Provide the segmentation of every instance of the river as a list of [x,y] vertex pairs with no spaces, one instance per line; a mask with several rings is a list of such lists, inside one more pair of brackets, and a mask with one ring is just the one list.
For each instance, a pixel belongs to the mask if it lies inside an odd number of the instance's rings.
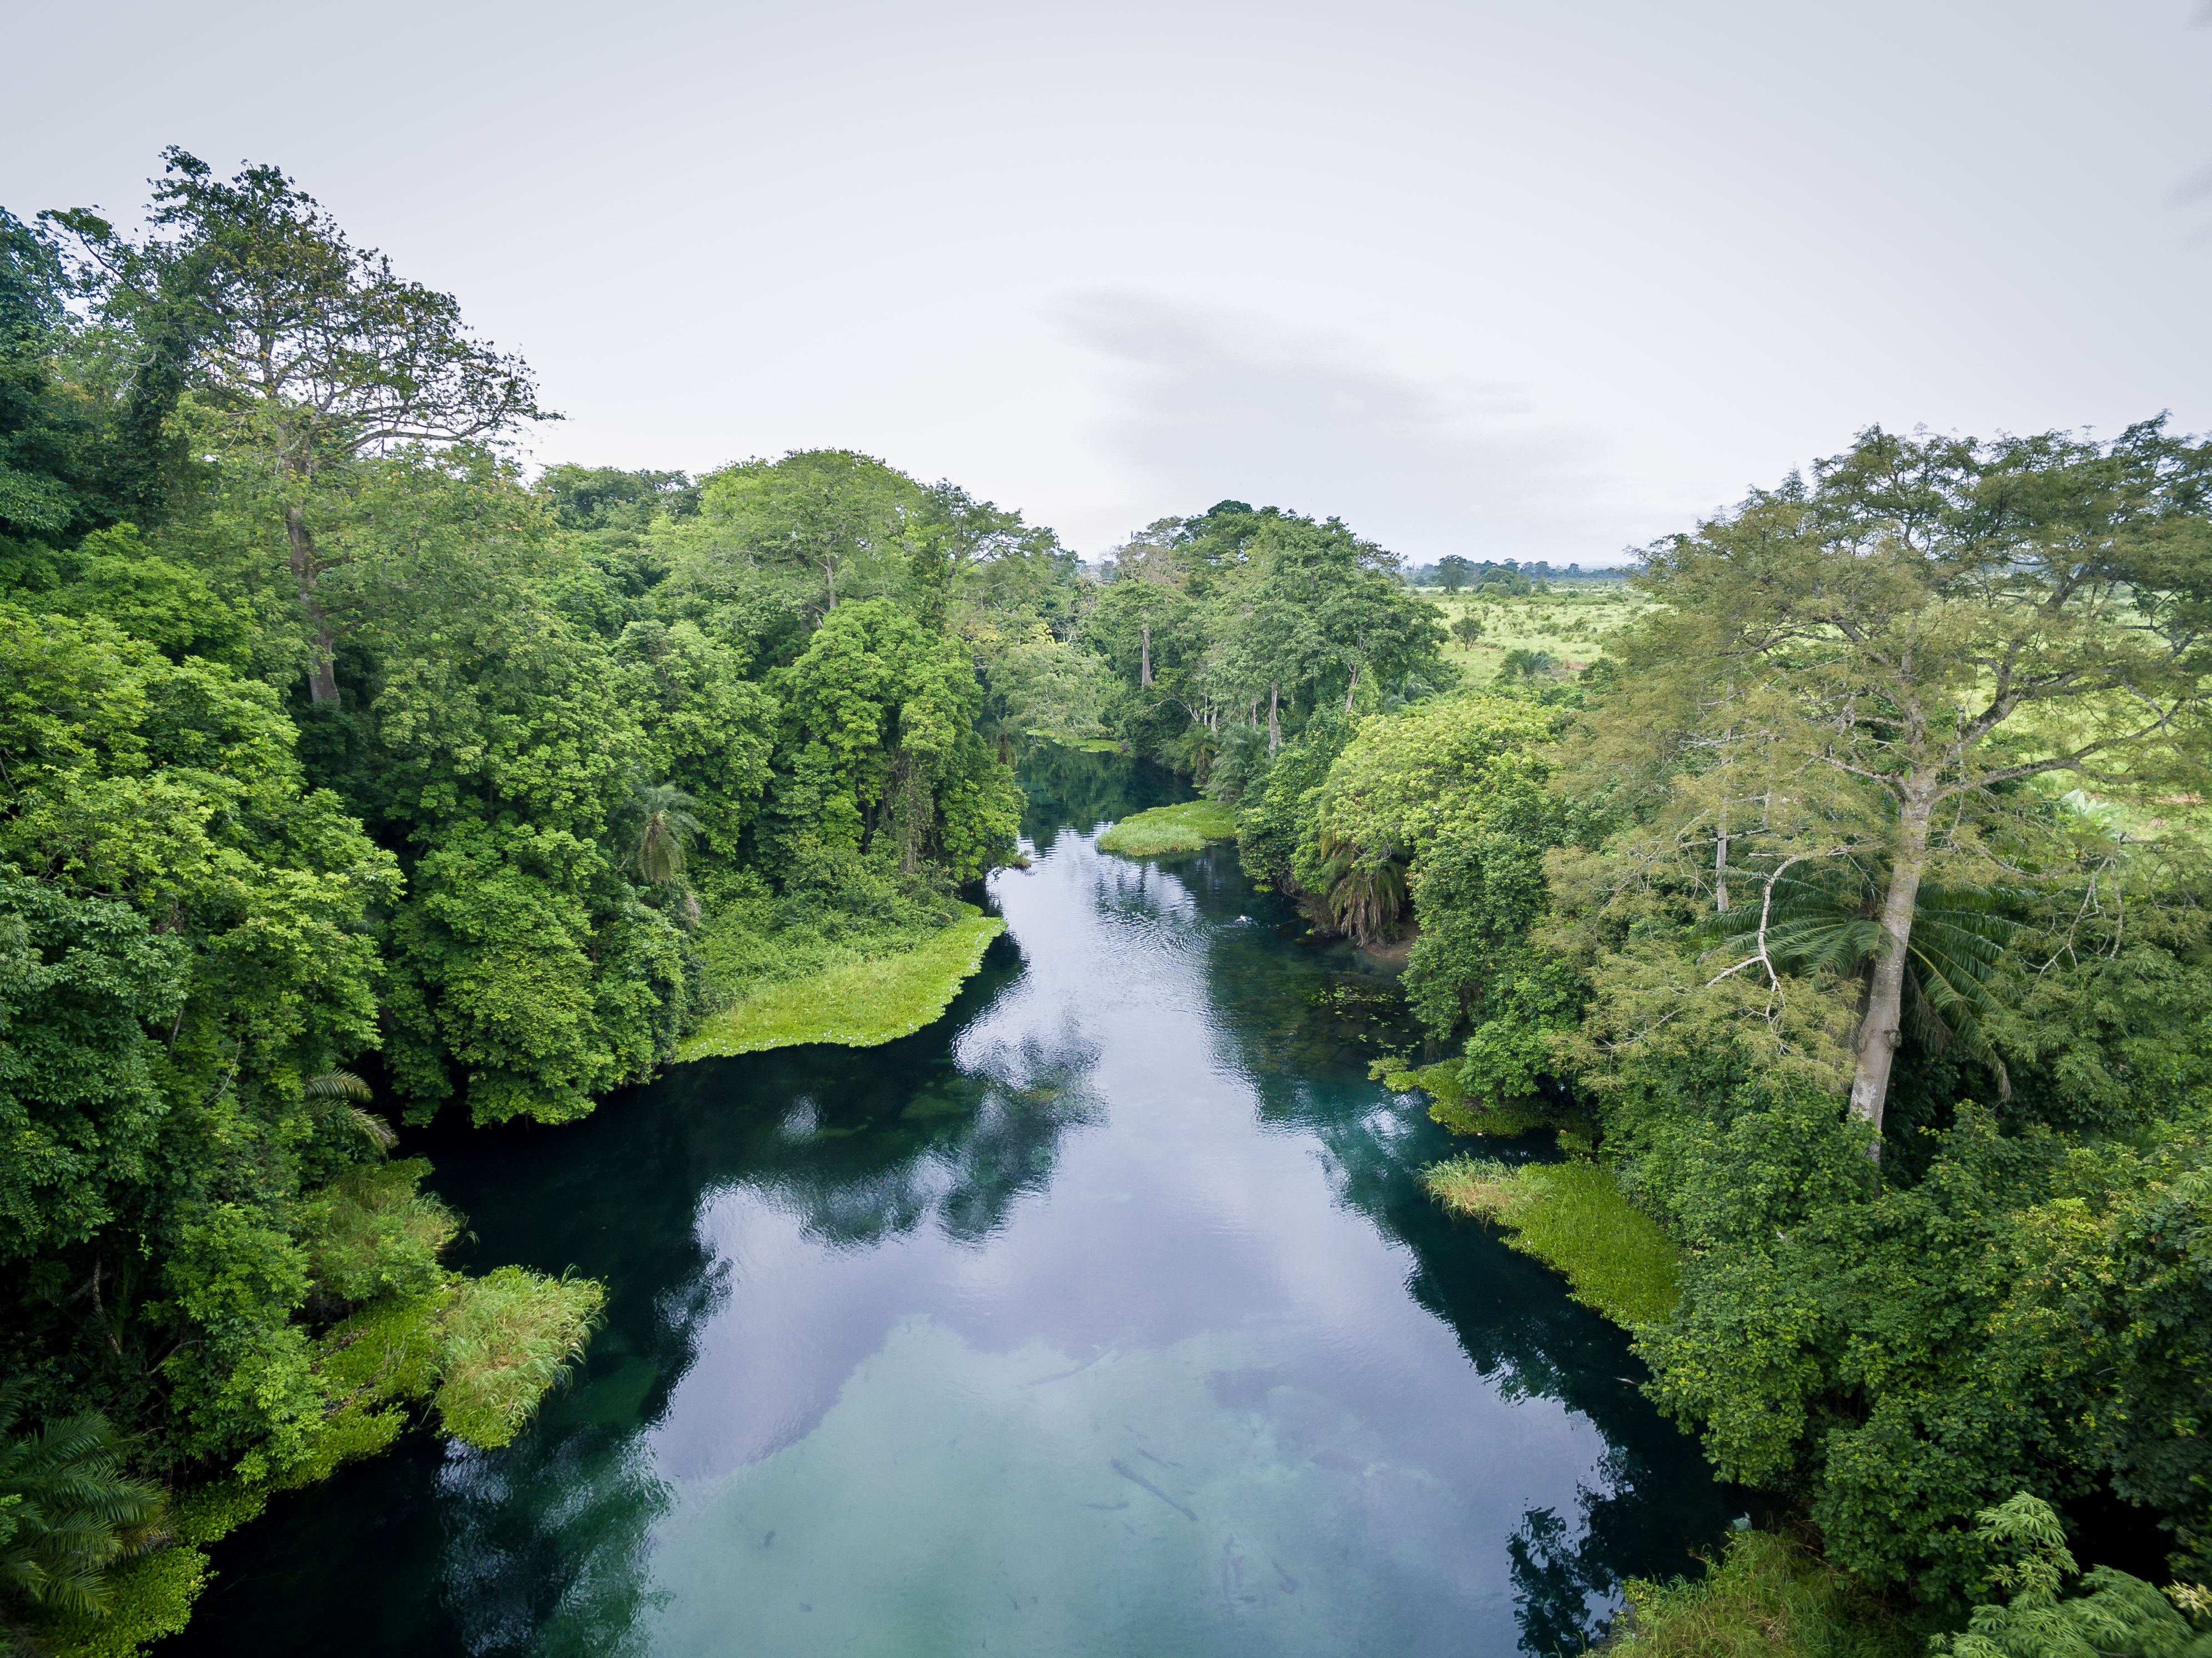
[[610,1285],[609,1317],[577,1379],[511,1448],[488,1455],[413,1434],[393,1453],[290,1496],[215,1551],[217,1574],[191,1628],[157,1655],[1475,1655],[1573,1650],[1601,1626],[1624,1576],[1674,1574],[1715,1545],[1739,1506],[1637,1391],[1643,1373],[1621,1333],[1566,1299],[1558,1278],[1422,1197],[1416,1172],[1459,1145],[1367,1076],[1367,1060],[1403,1035],[1389,977],[1342,944],[1322,945],[1239,873],[1233,848],[1143,864],[1099,853],[1099,822],[1183,792],[1134,762],[1047,749],[1025,763],[1031,865],[989,882],[1008,930],[943,1021],[875,1050],[807,1048],[683,1066],[570,1127],[431,1131],[434,1187],[469,1218],[460,1265],[574,1268]]

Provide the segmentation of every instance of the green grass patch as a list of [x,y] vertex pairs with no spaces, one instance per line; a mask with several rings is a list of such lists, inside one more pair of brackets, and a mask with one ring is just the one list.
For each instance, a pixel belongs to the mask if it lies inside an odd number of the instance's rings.
[[804,971],[786,978],[752,978],[729,1005],[709,1016],[676,1050],[678,1062],[813,1043],[872,1047],[912,1034],[941,1017],[965,981],[979,969],[987,946],[1004,930],[1004,921],[963,905],[967,914],[950,925],[920,935],[904,932],[883,939],[856,938],[817,946]]
[[1504,1229],[1509,1244],[1565,1275],[1572,1297],[1628,1327],[1662,1321],[1671,1315],[1679,1299],[1679,1253],[1651,1218],[1626,1199],[1610,1170],[1588,1162],[1512,1166],[1467,1155],[1433,1165],[1421,1176],[1425,1188],[1453,1214],[1482,1219]]
[[1752,1531],[1733,1535],[1722,1560],[1701,1579],[1656,1582],[1632,1578],[1625,1585],[1627,1609],[1616,1626],[1617,1638],[1605,1649],[1618,1658],[1905,1658],[1925,1651],[1925,1638],[1889,1618],[1842,1574],[1778,1533]]
[[1237,833],[1234,810],[1217,801],[1203,799],[1139,811],[1116,823],[1099,836],[1099,849],[1124,856],[1142,857],[1200,851],[1210,841],[1234,839]]
[[1423,593],[1440,608],[1448,626],[1463,614],[1471,614],[1484,624],[1481,637],[1471,648],[1455,636],[1445,647],[1447,658],[1461,668],[1466,684],[1484,684],[1497,677],[1503,660],[1514,650],[1545,653],[1560,672],[1571,673],[1604,654],[1606,639],[1655,602],[1623,582],[1606,582],[1573,587],[1555,586],[1552,592],[1515,597],[1447,596],[1433,590]]

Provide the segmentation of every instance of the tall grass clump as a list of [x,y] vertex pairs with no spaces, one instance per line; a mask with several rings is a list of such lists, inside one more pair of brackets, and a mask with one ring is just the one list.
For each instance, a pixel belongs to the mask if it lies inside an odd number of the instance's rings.
[[552,1278],[510,1265],[460,1283],[444,1319],[440,1382],[434,1399],[446,1430],[478,1448],[495,1448],[511,1442],[546,1391],[564,1379],[571,1365],[580,1360],[604,1310],[605,1290],[595,1281],[568,1277]]
[[1670,1316],[1679,1299],[1679,1253],[1651,1218],[1626,1199],[1611,1171],[1589,1162],[1511,1166],[1492,1160],[1465,1156],[1432,1165],[1422,1176],[1425,1187],[1449,1212],[1500,1225],[1510,1246],[1565,1274],[1571,1297],[1626,1327],[1656,1323]]
[[1702,1579],[1662,1582],[1631,1579],[1625,1587],[1627,1606],[1607,1651],[1619,1658],[1903,1658],[1924,1649],[1922,1639],[1887,1619],[1837,1571],[1779,1533],[1749,1530],[1731,1537],[1723,1558]]

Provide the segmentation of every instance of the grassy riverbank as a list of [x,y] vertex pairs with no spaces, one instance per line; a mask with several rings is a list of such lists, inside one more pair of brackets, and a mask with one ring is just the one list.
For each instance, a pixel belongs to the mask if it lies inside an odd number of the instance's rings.
[[1731,1538],[1724,1556],[1703,1578],[1659,1582],[1632,1579],[1625,1586],[1628,1607],[1616,1626],[1617,1638],[1606,1649],[1618,1658],[1904,1658],[1925,1650],[1925,1636],[1885,1615],[1840,1572],[1778,1533],[1744,1532]]
[[1629,1202],[1609,1170],[1589,1162],[1516,1166],[1465,1156],[1433,1165],[1423,1175],[1424,1186],[1452,1213],[1498,1224],[1511,1246],[1565,1275],[1571,1297],[1629,1328],[1662,1321],[1671,1314],[1679,1298],[1678,1251],[1650,1217]]
[[[764,969],[737,979],[733,1000],[702,1022],[677,1048],[678,1062],[816,1042],[867,1048],[912,1034],[942,1016],[964,981],[978,969],[988,944],[1004,930],[1004,921],[963,904],[963,916],[937,930],[828,941],[812,936],[791,938],[774,963],[759,962],[757,949],[744,950],[748,965]],[[710,931],[705,950],[710,963],[729,967],[742,946]]]
[[1098,844],[1103,851],[1127,856],[1140,857],[1200,851],[1210,841],[1234,839],[1237,830],[1234,811],[1228,806],[1209,799],[1153,808],[1121,819],[1101,835]]

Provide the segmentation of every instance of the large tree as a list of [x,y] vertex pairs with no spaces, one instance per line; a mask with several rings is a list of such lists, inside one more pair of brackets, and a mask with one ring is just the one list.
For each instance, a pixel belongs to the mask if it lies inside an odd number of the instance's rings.
[[523,421],[544,418],[527,366],[471,334],[453,297],[398,277],[383,253],[355,246],[333,218],[277,167],[250,165],[225,182],[199,159],[172,146],[143,238],[131,239],[90,210],[52,215],[71,235],[81,258],[79,277],[127,352],[143,403],[159,387],[194,393],[226,427],[227,447],[256,457],[268,470],[279,504],[291,574],[311,641],[310,698],[318,704],[336,699],[333,621],[317,588],[329,562],[317,544],[313,510],[325,474],[398,444],[442,444],[490,439]]
[[[1915,917],[1923,883],[1980,886],[2033,879],[2052,817],[2039,781],[2061,778],[2116,798],[2193,794],[2198,790],[2212,596],[2212,447],[2175,436],[2152,420],[2105,444],[2060,434],[1990,442],[1869,430],[1844,453],[1646,553],[1639,580],[1664,603],[1626,647],[1625,671],[1599,716],[1597,756],[1656,792],[1644,839],[1676,853],[1697,848],[1717,909],[1749,879],[1755,903],[1778,875],[1833,859],[1850,860],[1875,885],[1880,936],[1865,977],[1850,1057],[1852,1110],[1880,1132],[1903,1023]],[[1765,930],[1755,928],[1738,972],[1772,977]]]

